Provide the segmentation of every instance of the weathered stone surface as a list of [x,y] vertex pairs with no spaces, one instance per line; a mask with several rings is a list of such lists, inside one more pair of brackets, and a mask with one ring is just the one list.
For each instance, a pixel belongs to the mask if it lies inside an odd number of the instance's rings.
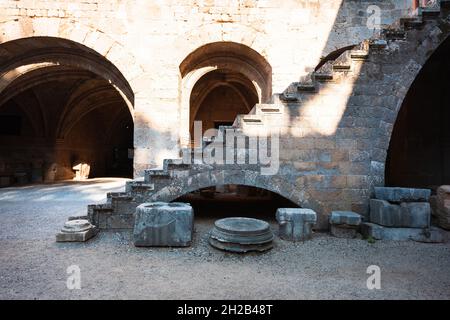
[[436,203],[435,201],[436,206],[434,214],[436,215],[437,221],[439,226],[445,229],[450,230],[450,185],[445,185],[438,188],[437,190]]
[[133,234],[135,246],[188,246],[191,244],[193,231],[193,209],[189,204],[181,203],[175,203],[156,202],[152,203],[145,203],[137,207]]
[[233,252],[243,253],[251,251],[265,251],[271,249],[272,247],[273,234],[268,223],[264,221],[256,219],[248,218],[235,217],[233,218],[227,218],[218,220],[215,222],[215,226],[210,233],[209,243],[214,247],[223,250]]
[[338,238],[355,239],[358,233],[358,229],[354,226],[340,225],[336,225],[332,224],[330,227],[330,234]]
[[371,237],[378,240],[385,240],[404,241],[411,240],[419,242],[436,243],[447,242],[447,236],[443,230],[435,227],[427,228],[419,229],[421,228],[392,228],[386,227],[372,223],[364,223],[361,225],[361,229],[363,236],[367,237]]
[[331,225],[340,225],[359,226],[361,223],[362,219],[361,215],[358,214],[354,212],[348,211],[333,211],[330,216],[330,220],[329,221]]
[[96,235],[98,229],[94,226],[87,220],[81,219],[77,219],[75,220],[70,220],[66,222],[64,226],[59,233],[56,234],[56,242],[84,242],[90,239]]
[[394,187],[375,187],[375,195],[376,199],[383,200],[395,203],[408,202],[428,202],[431,194],[431,190],[427,189],[404,188]]
[[390,227],[426,228],[430,225],[431,208],[429,203],[423,202],[418,202],[402,203],[399,205],[390,203],[384,200],[370,199],[370,221],[377,224]]
[[316,223],[317,219],[317,215],[314,211],[310,209],[290,208],[279,208],[276,214],[276,218],[279,224],[279,234],[282,239],[292,241],[303,241],[312,238],[312,226]]

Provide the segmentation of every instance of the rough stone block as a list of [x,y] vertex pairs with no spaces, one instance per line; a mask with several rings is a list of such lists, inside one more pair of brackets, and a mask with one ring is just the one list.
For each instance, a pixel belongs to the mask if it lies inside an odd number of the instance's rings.
[[92,238],[98,233],[98,229],[94,226],[87,220],[77,219],[79,220],[70,220],[66,222],[64,226],[59,233],[56,234],[56,242],[84,242]]
[[375,195],[376,199],[383,200],[395,203],[408,202],[428,202],[431,194],[431,190],[427,189],[404,188],[394,187],[375,187]]
[[317,219],[317,214],[313,210],[309,209],[287,208],[279,208],[276,214],[276,218],[279,224],[279,234],[282,239],[292,241],[303,241],[312,238],[312,226],[316,223]]
[[340,225],[336,225],[332,224],[330,228],[330,231],[332,235],[338,238],[354,239],[357,235],[357,228],[354,226]]
[[390,203],[384,200],[370,199],[370,222],[389,227],[425,228],[430,225],[431,208],[429,203],[423,202],[418,202],[402,203],[399,205]]
[[354,212],[348,211],[333,211],[330,216],[330,220],[329,221],[331,225],[341,225],[358,226],[360,225],[362,220],[361,215],[358,214]]
[[402,226],[406,227],[415,228],[425,228],[430,226],[431,216],[431,208],[430,203],[422,202],[412,202],[408,203],[400,203],[401,210]]
[[193,209],[189,204],[183,203],[175,203],[156,202],[152,203],[146,203],[139,205],[136,209],[135,224],[133,234],[135,246],[188,246],[191,244],[193,232]]
[[401,216],[401,211],[399,205],[392,204],[387,201],[383,200],[371,199],[370,202],[370,221],[381,225],[393,227],[394,226],[400,226]]
[[435,204],[435,209],[434,213],[436,217],[439,226],[445,229],[450,230],[450,185],[445,185],[441,186],[437,189],[437,194]]
[[447,238],[443,230],[435,227],[419,229],[420,228],[392,228],[386,227],[372,223],[364,223],[361,225],[361,229],[363,236],[367,237],[371,237],[378,240],[385,240],[404,241],[411,240],[419,242],[436,243],[446,242]]

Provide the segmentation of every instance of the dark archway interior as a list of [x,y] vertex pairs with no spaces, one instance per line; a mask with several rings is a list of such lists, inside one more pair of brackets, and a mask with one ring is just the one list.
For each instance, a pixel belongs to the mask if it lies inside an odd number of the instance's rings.
[[201,189],[183,196],[175,200],[175,202],[183,202],[190,203],[193,207],[196,217],[212,218],[217,219],[228,217],[245,217],[269,220],[274,220],[278,208],[298,208],[298,205],[287,199],[273,192],[263,189],[254,187],[239,185],[222,185],[219,186]]
[[228,70],[215,70],[202,77],[196,84],[193,89],[190,99],[190,119],[191,137],[193,137],[193,125],[194,121],[201,121],[203,132],[209,129],[217,128],[221,125],[231,125],[238,114],[247,114],[258,102],[258,96],[255,88],[251,81],[242,74]]
[[[129,105],[113,84],[121,81],[116,69],[105,58],[77,44],[64,39],[52,38],[25,38],[1,45],[4,59],[0,62],[0,73],[19,67],[49,61],[55,62],[43,67],[35,67],[14,78],[0,93],[0,186],[8,186],[16,183],[45,182],[76,178],[90,178],[110,176],[133,177],[133,121]],[[130,103],[129,88],[126,82],[122,91]]]
[[[12,183],[18,182],[23,183],[60,180],[73,178],[76,171],[72,168],[80,163],[87,164],[90,168],[89,177],[119,176],[132,177],[132,161],[127,151],[133,148],[133,122],[129,111],[120,95],[106,80],[100,79],[88,72],[82,72],[76,78],[52,79],[50,74],[43,74],[49,81],[31,87],[8,100],[0,106],[0,159],[1,165],[0,174]],[[27,79],[20,79],[21,85]]]
[[450,184],[450,70],[450,39],[447,39],[430,58],[421,71],[408,92],[397,118],[390,144],[386,166],[386,185],[391,186],[420,187],[431,188],[445,184]]

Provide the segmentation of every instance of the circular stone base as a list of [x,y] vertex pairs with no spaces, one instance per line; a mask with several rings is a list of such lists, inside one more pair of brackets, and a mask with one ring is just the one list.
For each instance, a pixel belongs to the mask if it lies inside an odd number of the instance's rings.
[[66,222],[63,227],[61,231],[63,232],[72,233],[82,232],[87,231],[93,228],[92,224],[87,220],[81,219],[77,219],[79,220],[71,220]]
[[252,251],[258,251],[260,252],[268,250],[272,247],[273,234],[268,223],[264,221],[250,218],[227,218],[215,221],[215,227],[211,230],[210,235],[209,243],[214,247],[222,250],[242,253]]

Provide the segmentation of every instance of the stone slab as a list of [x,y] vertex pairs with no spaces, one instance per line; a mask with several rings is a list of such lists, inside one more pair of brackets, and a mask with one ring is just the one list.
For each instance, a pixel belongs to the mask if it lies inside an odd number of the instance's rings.
[[370,222],[389,227],[425,228],[430,226],[431,208],[429,203],[425,202],[410,202],[398,204],[392,204],[385,200],[370,199]]
[[386,227],[372,223],[363,223],[361,226],[361,231],[364,237],[371,237],[378,240],[383,240],[404,241],[411,240],[419,242],[433,243],[437,243],[446,242],[447,238],[443,230],[435,227],[421,229],[415,228],[392,228]]
[[210,234],[211,237],[219,241],[223,242],[241,244],[249,244],[254,245],[267,243],[273,241],[273,234],[268,223],[262,220],[238,217],[234,217],[232,218],[228,218],[217,220],[213,229]]
[[383,200],[395,203],[408,202],[428,202],[431,195],[431,190],[427,189],[406,188],[394,187],[375,187],[375,199]]
[[329,221],[331,225],[341,225],[358,226],[360,225],[362,221],[362,216],[354,212],[348,211],[332,211]]
[[157,246],[182,247],[191,245],[193,230],[193,209],[189,204],[183,203],[176,203],[155,202],[151,203],[145,203],[140,205],[136,208],[135,223],[133,233],[133,237],[135,246]]
[[85,231],[77,232],[62,232],[62,231],[56,234],[56,242],[85,242],[92,238],[98,233],[98,229],[94,227],[93,228]]
[[312,229],[313,225],[317,222],[317,215],[314,211],[310,209],[292,208],[279,208],[276,214],[276,218],[279,224],[279,234],[280,238],[290,241],[302,241],[310,239],[312,236]]

